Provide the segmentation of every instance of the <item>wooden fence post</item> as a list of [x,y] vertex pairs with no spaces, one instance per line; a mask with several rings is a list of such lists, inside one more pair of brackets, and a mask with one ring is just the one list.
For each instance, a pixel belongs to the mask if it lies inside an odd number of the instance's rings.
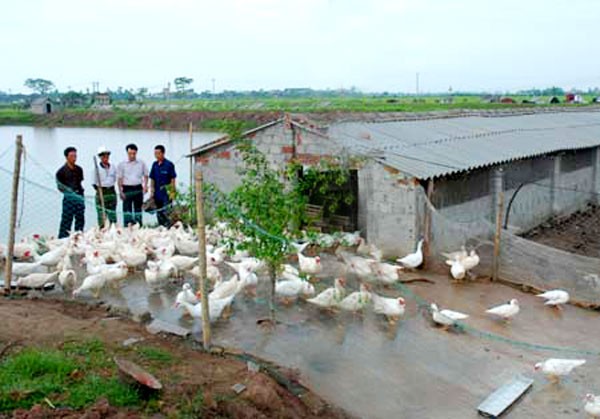
[[199,243],[199,267],[200,271],[199,278],[199,289],[201,293],[202,315],[203,345],[205,350],[209,350],[211,345],[211,328],[209,314],[208,287],[207,280],[206,240],[203,195],[202,185],[203,181],[202,170],[196,170],[195,177],[197,224],[197,231]]
[[424,261],[421,268],[425,269],[430,265],[431,247],[432,213],[432,205],[431,201],[433,196],[434,188],[434,181],[432,177],[427,184],[426,197],[424,217],[424,245],[423,247]]
[[6,295],[10,294],[11,290],[12,269],[14,253],[15,235],[18,200],[18,194],[20,177],[22,153],[23,152],[22,135],[17,135],[16,140],[16,146],[14,166],[11,199],[11,208],[8,234],[9,232],[7,247],[7,259],[5,268],[4,283],[4,289]]
[[500,167],[494,174],[494,192],[496,197],[495,222],[494,247],[492,266],[492,281],[498,280],[500,261],[501,236],[504,206],[504,182],[502,169]]
[[[194,156],[192,155],[193,149],[193,122],[190,122],[188,127],[189,135],[189,151],[190,155],[189,160],[189,168],[190,172],[189,177],[189,190],[192,195],[192,199],[195,197],[194,192],[195,194],[194,175]],[[191,205],[189,209],[189,215],[191,221],[193,219],[194,209]]]

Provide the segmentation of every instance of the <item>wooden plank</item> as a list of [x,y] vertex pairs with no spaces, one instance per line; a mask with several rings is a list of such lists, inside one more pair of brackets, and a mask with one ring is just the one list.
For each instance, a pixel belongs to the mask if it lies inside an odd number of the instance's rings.
[[530,378],[520,375],[516,376],[509,382],[500,387],[487,397],[478,407],[479,414],[491,418],[498,418],[505,412],[530,389],[533,384],[534,380]]

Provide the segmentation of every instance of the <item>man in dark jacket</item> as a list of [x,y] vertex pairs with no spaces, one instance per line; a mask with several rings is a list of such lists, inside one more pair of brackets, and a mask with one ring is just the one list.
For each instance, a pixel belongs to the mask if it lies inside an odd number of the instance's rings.
[[77,156],[77,150],[73,147],[67,147],[64,151],[66,162],[56,173],[56,180],[59,191],[63,193],[62,213],[58,238],[68,237],[74,220],[75,222],[74,231],[83,231],[85,219],[84,216],[85,211],[84,190],[82,184],[84,176],[82,168],[76,164]]
[[151,180],[151,194],[155,200],[158,221],[160,225],[170,227],[170,208],[175,192],[176,175],[174,163],[165,158],[165,148],[161,145],[157,145],[154,150],[156,160],[152,165],[149,176]]

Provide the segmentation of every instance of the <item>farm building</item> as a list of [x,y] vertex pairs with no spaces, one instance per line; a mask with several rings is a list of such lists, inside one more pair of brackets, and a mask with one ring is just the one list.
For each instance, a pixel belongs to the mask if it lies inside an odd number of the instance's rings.
[[[359,229],[367,239],[381,247],[386,255],[397,255],[411,251],[418,240],[425,235],[427,202],[431,202],[439,215],[460,224],[479,220],[495,223],[495,199],[499,187],[506,195],[505,208],[511,206],[506,220],[509,231],[526,231],[553,216],[573,212],[596,200],[600,191],[600,112],[584,111],[542,112],[525,114],[485,112],[456,117],[414,116],[401,120],[341,121],[319,124],[298,116],[287,116],[244,133],[273,164],[282,165],[293,159],[306,167],[318,164],[323,159],[341,157],[351,162],[351,174],[347,192],[355,195],[354,203],[335,216],[348,218],[347,229]],[[226,136],[193,150],[197,170],[202,170],[206,181],[213,183],[224,191],[229,191],[238,184],[241,160],[235,144]],[[451,239],[439,236],[437,245],[441,247],[454,245]]]
[[111,103],[111,97],[109,93],[95,93],[93,96],[92,101],[93,105],[99,107],[109,106]]
[[32,101],[30,109],[32,113],[41,115],[46,114],[51,114],[54,110],[54,105],[50,99],[46,97],[37,98]]

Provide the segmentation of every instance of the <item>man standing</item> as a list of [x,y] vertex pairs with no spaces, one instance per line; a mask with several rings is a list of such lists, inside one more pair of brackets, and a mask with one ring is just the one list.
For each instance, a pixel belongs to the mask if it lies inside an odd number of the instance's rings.
[[99,226],[104,226],[103,212],[102,205],[100,198],[101,193],[104,205],[104,211],[107,220],[111,223],[116,223],[116,210],[117,198],[115,188],[117,176],[117,171],[115,166],[109,162],[111,152],[104,146],[100,146],[97,151],[97,155],[99,159],[97,166],[92,174],[92,185],[96,191],[96,206]]
[[170,218],[169,214],[170,206],[176,190],[176,176],[175,167],[172,162],[165,158],[165,148],[162,144],[154,147],[154,153],[156,160],[153,164],[150,171],[151,187],[151,194],[155,200],[158,221],[160,225],[170,227]]
[[84,190],[82,184],[84,176],[82,168],[76,164],[77,158],[77,151],[75,147],[67,147],[64,151],[66,162],[56,173],[56,180],[59,191],[63,193],[62,213],[58,237],[63,238],[68,237],[74,220],[75,222],[75,231],[82,231],[84,227],[85,217],[84,215],[85,211]]
[[143,161],[136,158],[138,149],[135,144],[130,144],[125,147],[129,159],[119,164],[117,170],[118,182],[121,198],[123,202],[124,222],[125,227],[131,223],[136,223],[142,226],[142,210],[144,195],[147,191],[148,171],[146,164]]

